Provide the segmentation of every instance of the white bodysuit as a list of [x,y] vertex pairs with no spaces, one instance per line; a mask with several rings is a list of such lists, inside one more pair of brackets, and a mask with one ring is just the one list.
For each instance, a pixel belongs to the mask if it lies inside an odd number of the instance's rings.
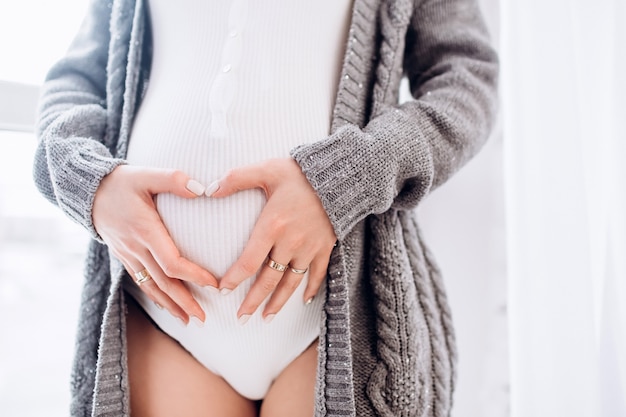
[[[193,178],[207,185],[219,178],[229,169],[277,157],[288,157],[290,149],[299,144],[323,139],[328,135],[350,16],[351,0],[261,0],[149,0],[154,47],[150,83],[134,123],[127,158],[131,165],[181,169]],[[253,281],[253,277],[225,296],[191,284],[189,288],[205,311],[207,318],[204,327],[184,326],[166,311],[158,309],[133,282],[126,282],[125,287],[163,331],[175,339],[211,371],[225,378],[240,394],[251,399],[263,399],[276,376],[318,337],[324,294],[319,294],[309,306],[302,301],[307,277],[272,322],[267,325],[261,318],[263,304],[244,326],[238,324],[236,314]],[[259,190],[248,190],[223,199],[207,198],[185,199],[169,194],[157,195],[157,208],[172,238],[183,255],[220,277],[238,258],[265,203],[264,194]]]

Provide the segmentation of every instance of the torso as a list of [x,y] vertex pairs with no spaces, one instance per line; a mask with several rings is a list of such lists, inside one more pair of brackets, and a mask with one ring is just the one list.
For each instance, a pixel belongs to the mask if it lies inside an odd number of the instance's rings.
[[[215,1],[185,0],[177,2],[150,0],[154,48],[150,85],[134,122],[127,158],[132,165],[180,169],[198,181],[208,184],[219,178],[229,169],[276,157],[287,157],[294,145],[323,139],[328,135],[351,9],[351,0],[322,0],[311,2],[288,0],[268,0],[261,3],[247,0]],[[229,296],[214,295],[194,285],[190,288],[207,313],[207,322],[202,329],[180,326],[165,312],[158,310],[133,284],[127,287],[157,324],[184,346],[209,369],[224,376],[238,391],[251,398],[262,398],[267,381],[250,387],[248,382],[231,382],[228,374],[240,375],[243,369],[268,368],[257,373],[269,380],[317,337],[323,296],[318,296],[312,305],[304,306],[302,300],[303,284],[270,325],[263,323],[258,312],[244,327],[237,324],[236,312],[250,285],[249,279]],[[183,255],[221,277],[242,252],[265,201],[261,190],[249,190],[224,199],[198,198],[190,201],[167,194],[157,196],[157,208],[174,241]]]

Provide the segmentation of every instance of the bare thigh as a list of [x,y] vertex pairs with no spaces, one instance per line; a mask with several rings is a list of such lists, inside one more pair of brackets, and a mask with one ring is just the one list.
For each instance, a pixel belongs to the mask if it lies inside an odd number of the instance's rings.
[[261,417],[312,417],[314,412],[314,401],[317,366],[317,340],[290,364],[283,371],[274,382],[271,387],[261,406]]
[[127,320],[128,359],[131,407],[132,417],[169,417],[173,416],[198,417],[252,417],[257,415],[255,403],[241,396],[222,378],[210,372],[174,340],[159,330],[155,326],[131,297],[127,297]]

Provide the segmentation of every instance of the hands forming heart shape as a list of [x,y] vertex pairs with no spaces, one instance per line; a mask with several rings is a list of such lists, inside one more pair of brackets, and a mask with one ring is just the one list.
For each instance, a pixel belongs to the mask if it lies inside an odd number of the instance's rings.
[[[277,314],[299,285],[308,270],[308,282],[302,302],[309,302],[314,297],[325,277],[331,252],[336,242],[334,230],[319,198],[295,161],[290,158],[280,158],[234,169],[206,188],[180,171],[121,165],[103,179],[96,193],[92,213],[93,224],[102,239],[152,301],[187,323],[192,316],[204,322],[207,316],[183,282],[191,282],[201,286],[211,286],[226,294],[250,277],[257,274],[256,280],[236,313],[241,322],[254,313],[265,299],[270,297],[262,313],[265,319]],[[267,201],[253,229],[249,240],[241,255],[220,279],[181,255],[158,214],[153,197],[160,193],[171,193],[184,198],[222,198],[253,187],[264,190]]]

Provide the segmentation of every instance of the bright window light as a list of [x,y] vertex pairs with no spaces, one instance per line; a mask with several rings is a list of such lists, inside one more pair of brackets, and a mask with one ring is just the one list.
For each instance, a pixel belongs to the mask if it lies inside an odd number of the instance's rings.
[[40,416],[61,417],[69,414],[70,372],[82,277],[83,261],[88,235],[36,192],[31,173],[36,140],[32,132],[38,85],[42,83],[48,70],[56,60],[62,57],[79,27],[89,0],[22,0],[16,1],[0,0],[0,145],[4,151],[0,155],[0,330],[0,415],[30,417]]
[[32,84],[41,84],[49,67],[63,55],[79,27],[89,2],[85,0],[22,0],[18,1],[0,1],[0,53],[2,65],[0,65],[0,80]]

